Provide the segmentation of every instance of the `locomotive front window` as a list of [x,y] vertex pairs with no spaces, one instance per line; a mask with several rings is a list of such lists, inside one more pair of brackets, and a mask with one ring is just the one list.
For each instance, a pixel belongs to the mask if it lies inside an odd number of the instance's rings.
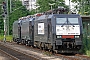
[[73,24],[78,24],[78,18],[68,18],[68,21]]
[[62,24],[66,22],[68,20],[65,18],[56,18],[56,23],[58,24]]

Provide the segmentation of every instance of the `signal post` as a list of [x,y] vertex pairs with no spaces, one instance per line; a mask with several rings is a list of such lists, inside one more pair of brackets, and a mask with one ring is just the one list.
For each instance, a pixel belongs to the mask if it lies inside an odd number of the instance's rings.
[[7,7],[6,2],[3,2],[2,4],[3,14],[2,14],[4,21],[4,40],[2,41],[6,42],[6,23],[7,11]]

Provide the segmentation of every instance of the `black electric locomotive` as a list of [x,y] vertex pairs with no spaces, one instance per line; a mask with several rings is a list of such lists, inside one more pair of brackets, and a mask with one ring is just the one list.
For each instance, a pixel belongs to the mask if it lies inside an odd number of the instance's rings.
[[35,23],[34,26],[34,45],[39,47],[42,48],[52,50],[54,51],[64,53],[62,52],[69,53],[74,53],[72,52],[76,53],[79,52],[80,48],[81,50],[82,44],[82,20],[80,16],[76,14],[54,14],[50,15],[43,15],[41,16],[37,19],[36,19],[34,23]]
[[[34,46],[42,49],[46,49],[51,50],[56,52],[67,53],[78,53],[82,46],[82,20],[80,16],[81,15],[75,14],[50,14],[48,15],[41,15],[41,16],[37,18],[33,17],[25,18],[21,21],[21,24],[18,20],[19,23],[14,22],[13,27],[13,37],[14,41],[28,45]],[[17,28],[17,32],[15,32],[16,30]],[[14,27],[15,26],[17,27]]]

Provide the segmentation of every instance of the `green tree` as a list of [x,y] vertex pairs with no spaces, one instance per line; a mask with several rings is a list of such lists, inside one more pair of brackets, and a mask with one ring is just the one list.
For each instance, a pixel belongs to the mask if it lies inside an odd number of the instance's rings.
[[38,8],[39,10],[39,12],[44,12],[51,9],[51,7],[49,4],[51,4],[55,3],[52,7],[54,9],[59,7],[57,6],[62,6],[66,8],[69,7],[65,5],[65,1],[63,0],[37,0],[37,5],[38,3],[40,7]]
[[[21,1],[17,0],[13,0],[14,4],[14,6],[12,8],[12,13],[9,13],[9,21],[10,21],[9,25],[10,29],[8,30],[12,31],[12,26],[14,21],[17,20],[18,20],[18,18],[29,15],[30,13],[25,7],[24,5],[23,7]],[[10,34],[12,34],[11,31]],[[9,0],[9,1],[10,1],[11,0]],[[10,11],[10,10],[9,9],[9,11]]]
[[[9,34],[12,34],[12,30],[13,22],[16,20],[18,20],[18,18],[29,15],[30,13],[26,8],[25,6],[22,6],[22,2],[19,0],[11,0],[12,2],[12,6],[11,4],[12,8],[12,12],[10,14],[10,0],[8,0],[8,11],[9,15],[8,19],[6,21],[8,25],[8,20],[9,18]],[[4,33],[3,30],[4,25],[3,22],[3,17],[1,16],[3,12],[2,7],[1,5],[0,8],[0,19],[1,21],[0,22],[2,22],[2,30],[0,30],[0,33],[4,34],[2,33]],[[0,4],[2,4],[3,0],[0,0]]]
[[74,7],[78,10],[79,14],[84,15],[90,15],[90,1],[88,0],[73,0],[71,1],[78,4]]

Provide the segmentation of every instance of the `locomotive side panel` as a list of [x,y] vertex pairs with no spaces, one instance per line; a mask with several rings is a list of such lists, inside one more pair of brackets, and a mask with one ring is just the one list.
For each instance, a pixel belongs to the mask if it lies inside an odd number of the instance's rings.
[[41,18],[37,20],[35,21],[34,30],[34,45],[39,47],[40,48],[48,49],[52,49],[52,46],[54,42],[52,41],[55,40],[51,37],[53,36],[52,30],[52,26],[51,17],[53,16],[49,15],[51,16],[47,15],[44,15],[44,19],[43,17],[42,19],[43,16],[41,16]]
[[27,39],[29,33],[27,33],[29,30],[28,24],[26,20],[22,20],[21,33],[22,37],[21,35],[22,43],[25,44],[25,40]]
[[34,41],[47,42],[47,28],[46,30],[47,26],[47,23],[43,22],[46,20],[37,20],[39,21],[35,21],[34,30]]

